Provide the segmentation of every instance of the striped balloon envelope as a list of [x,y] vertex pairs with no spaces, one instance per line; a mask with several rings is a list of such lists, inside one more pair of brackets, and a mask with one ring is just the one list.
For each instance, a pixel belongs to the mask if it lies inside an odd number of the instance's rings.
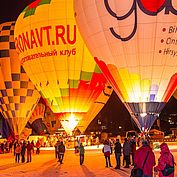
[[15,135],[19,136],[24,128],[32,113],[36,105],[39,100],[40,96],[39,92],[35,88],[35,87],[28,77],[20,63],[19,57],[16,51],[14,41],[14,32],[15,22],[8,22],[1,24],[0,41],[0,110],[3,116],[7,119],[9,124]]

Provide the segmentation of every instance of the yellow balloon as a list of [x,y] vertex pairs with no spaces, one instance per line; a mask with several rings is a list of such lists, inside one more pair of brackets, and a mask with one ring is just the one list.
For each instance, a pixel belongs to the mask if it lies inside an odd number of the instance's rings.
[[81,112],[87,112],[92,104],[103,90],[105,86],[106,81],[104,77],[84,43],[76,25],[73,8],[73,0],[39,0],[26,7],[24,10],[18,17],[15,27],[15,44],[21,60],[21,63],[30,78],[37,88],[48,105],[54,113],[66,112],[70,113]]

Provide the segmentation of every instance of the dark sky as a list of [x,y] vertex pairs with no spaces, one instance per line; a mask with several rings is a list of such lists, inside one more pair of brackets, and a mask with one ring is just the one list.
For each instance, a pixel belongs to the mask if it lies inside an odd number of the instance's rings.
[[[110,99],[104,108],[98,116],[97,118],[105,119],[110,122],[110,123],[115,125],[118,127],[119,125],[127,127],[129,129],[130,129],[134,127],[131,120],[130,116],[128,112],[125,108],[124,106],[116,95],[117,94],[113,93]],[[26,6],[35,1],[36,0],[1,0],[0,11],[0,23],[16,20],[21,12]],[[177,113],[177,100],[172,97],[165,107],[162,112],[162,114],[167,114],[165,113],[172,114]]]
[[3,23],[4,22],[16,20],[18,16],[26,6],[30,4],[32,2],[34,2],[34,0],[1,0],[0,11],[0,23]]

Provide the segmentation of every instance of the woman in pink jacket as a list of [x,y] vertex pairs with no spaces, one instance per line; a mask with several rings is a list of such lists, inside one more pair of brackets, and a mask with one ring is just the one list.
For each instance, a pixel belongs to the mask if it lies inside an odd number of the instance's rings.
[[[162,169],[163,171],[167,163],[168,164],[171,166],[174,166],[175,162],[174,163],[174,158],[169,149],[167,144],[166,143],[162,143],[160,146],[161,152],[160,152],[161,154],[158,160],[158,164],[155,168],[155,171],[158,171],[159,175],[159,177],[164,177],[163,172],[162,174]],[[174,173],[173,171],[170,175],[166,176],[165,177],[174,177]]]
[[[134,161],[136,167],[142,169],[144,174],[143,177],[152,177],[153,175],[153,168],[155,165],[155,157],[154,152],[153,152],[151,147],[149,146],[149,142],[146,140],[145,139],[142,143],[142,146],[135,152]],[[143,166],[144,163],[144,168]],[[145,160],[146,158],[146,162]]]

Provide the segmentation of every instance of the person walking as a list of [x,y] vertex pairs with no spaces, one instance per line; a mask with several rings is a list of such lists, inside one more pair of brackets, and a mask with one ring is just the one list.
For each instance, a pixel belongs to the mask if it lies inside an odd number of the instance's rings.
[[84,147],[82,143],[80,143],[79,151],[80,157],[80,165],[82,165],[84,161],[84,155],[85,151]]
[[158,172],[158,176],[160,177],[164,177],[165,175],[164,173],[163,175],[163,170],[169,165],[172,170],[170,171],[172,172],[165,176],[168,177],[174,177],[174,164],[175,166],[174,158],[168,147],[169,146],[165,143],[162,143],[160,146],[161,151],[160,154],[161,154],[158,160],[158,164],[154,169],[155,172]]
[[130,158],[131,148],[130,143],[126,137],[124,140],[123,148],[123,152],[124,158],[126,162],[126,166],[125,164],[124,168],[129,168],[130,162]]
[[61,141],[59,147],[58,152],[59,150],[59,160],[60,164],[63,164],[64,155],[65,151],[65,145],[64,147],[63,141]]
[[21,158],[22,156],[21,162],[24,163],[25,161],[25,155],[26,149],[26,145],[25,140],[22,145],[21,152]]
[[120,161],[121,151],[122,147],[119,141],[119,139],[116,139],[115,147],[114,148],[116,161],[116,165],[115,169],[120,169]]
[[18,162],[19,164],[20,159],[21,147],[22,146],[18,143],[15,149],[15,162],[17,163]]
[[102,150],[104,154],[106,162],[106,167],[112,167],[110,160],[111,148],[108,141],[106,140],[105,139],[104,145]]
[[135,153],[134,158],[135,167],[143,170],[143,177],[152,177],[153,175],[153,167],[154,167],[156,163],[155,162],[155,156],[153,152],[151,147],[150,147],[148,142],[147,140],[143,140],[142,145]]
[[28,140],[27,149],[27,163],[32,161],[31,151],[35,148],[33,148],[33,143],[32,145]]

